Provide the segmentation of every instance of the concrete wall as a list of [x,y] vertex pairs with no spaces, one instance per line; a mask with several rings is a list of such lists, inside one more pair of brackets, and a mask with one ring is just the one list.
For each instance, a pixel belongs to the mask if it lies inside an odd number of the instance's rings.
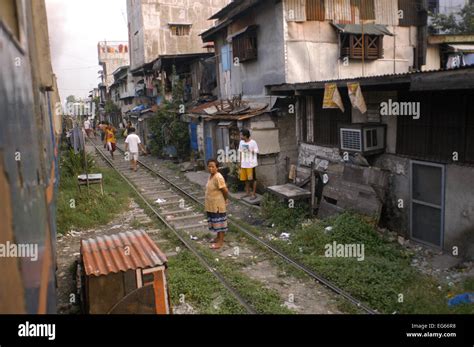
[[428,44],[427,51],[426,65],[422,66],[422,70],[425,71],[433,70],[437,70],[441,68],[441,60],[440,45],[432,45]]
[[297,164],[298,150],[298,144],[296,136],[296,127],[297,123],[294,114],[284,113],[277,117],[277,125],[279,129],[279,139],[281,151],[278,156],[278,160],[276,169],[277,173],[277,184],[286,184],[288,179],[288,174],[286,166],[286,157],[290,158],[290,163],[295,165]]
[[[131,70],[135,69],[158,58],[157,56],[171,54],[203,53],[208,51],[204,47],[199,34],[212,26],[213,22],[207,19],[227,4],[229,0],[127,0],[127,10],[129,25],[129,34],[131,58]],[[169,23],[192,23],[190,35],[186,36],[175,36],[171,34]]]
[[[262,96],[266,94],[265,89],[265,85],[284,83],[284,68],[285,64],[283,46],[283,36],[279,33],[283,33],[283,6],[281,2],[275,4],[269,1],[265,1],[245,17],[239,19],[236,23],[229,27],[229,35],[236,32],[249,25],[255,24],[259,26],[257,33],[258,57],[256,60],[242,62],[236,66],[232,64],[229,83],[231,84],[231,89],[226,82],[227,77],[225,77],[222,68],[222,60],[219,58],[219,75],[220,97],[225,97],[229,94],[234,95],[243,94],[247,96]],[[216,43],[216,54],[220,55],[221,48],[226,42],[227,35],[220,37]]]
[[[472,235],[474,232],[474,186],[472,182],[474,175],[474,168],[465,166],[453,165],[446,165],[446,186],[445,209],[445,240],[444,245],[445,249],[450,250],[454,246],[458,246],[463,252],[467,246],[465,239],[468,233]],[[472,258],[474,254],[470,254]]]
[[[108,87],[114,83],[114,78],[113,73],[120,67],[129,65],[130,61],[130,58],[128,50],[128,42],[124,41],[125,42],[100,42],[98,45],[98,54],[99,62],[103,67],[105,79],[105,85]],[[114,49],[114,52],[108,52],[108,48]],[[119,52],[119,46],[122,45],[122,52]],[[127,51],[125,53],[125,46]]]
[[285,47],[287,58],[287,83],[296,83],[323,80],[340,79],[408,72],[410,67],[414,65],[414,57],[413,50],[416,45],[416,37],[417,31],[416,27],[410,27],[388,26],[388,29],[396,36],[384,36],[384,58],[372,61],[365,61],[364,65],[359,60],[350,60],[348,65],[339,59],[340,54],[339,43],[339,34],[329,22],[308,21],[306,22],[288,22],[285,37]]
[[[410,233],[410,180],[409,159],[389,154],[379,155],[373,165],[374,166],[389,171],[389,183],[387,190],[386,200],[382,214],[381,223],[393,231],[397,232],[405,237],[409,237]],[[404,208],[398,208],[399,199],[403,199]]]
[[[466,242],[468,235],[474,233],[474,187],[471,182],[474,175],[474,168],[470,167],[455,165],[446,165],[445,198],[445,207],[444,240],[443,249],[447,251],[451,251],[453,246],[457,246],[461,252],[466,250],[468,246]],[[391,230],[396,231],[406,237],[410,235],[410,177],[409,173],[410,159],[387,154],[379,157],[374,166],[390,171],[387,200],[385,204],[382,222],[385,225]],[[398,199],[403,199],[404,203],[404,209],[398,208]]]

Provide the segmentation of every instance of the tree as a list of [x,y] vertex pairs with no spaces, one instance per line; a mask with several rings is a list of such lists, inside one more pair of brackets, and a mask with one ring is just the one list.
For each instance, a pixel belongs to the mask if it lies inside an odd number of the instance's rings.
[[76,99],[74,95],[71,95],[66,98],[67,103],[75,103],[76,101]]
[[432,19],[432,23],[430,27],[431,32],[454,35],[459,34],[474,34],[474,4],[471,5],[467,5],[458,12],[456,13],[452,13],[448,15],[444,14],[431,14]]
[[119,107],[112,101],[111,100],[107,100],[104,108],[106,113],[109,114],[113,114],[118,113],[121,111]]
[[[170,101],[164,100],[156,115],[151,119],[150,124],[152,134],[151,149],[154,154],[165,156],[165,149],[168,147],[175,147],[178,157],[184,158],[189,154],[190,148],[190,141],[188,127],[187,123],[183,122],[180,117],[180,114],[184,105],[183,101],[184,97],[184,84],[177,74],[174,65],[171,77],[172,85],[172,98]],[[161,94],[164,96],[164,89]]]

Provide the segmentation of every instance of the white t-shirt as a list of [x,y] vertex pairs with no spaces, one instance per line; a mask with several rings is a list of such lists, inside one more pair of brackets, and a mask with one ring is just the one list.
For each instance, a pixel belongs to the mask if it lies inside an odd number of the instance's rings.
[[141,144],[141,141],[138,135],[134,134],[129,134],[131,135],[128,135],[125,141],[125,143],[127,143],[129,147],[129,151],[132,153],[138,153],[139,151],[139,146],[137,145]]
[[90,122],[91,121],[87,120],[85,121],[84,122],[84,127],[86,130],[90,129]]
[[258,146],[255,140],[250,140],[248,143],[243,140],[240,141],[239,149],[239,153],[241,153],[241,168],[254,168],[258,166],[257,154],[259,151]]

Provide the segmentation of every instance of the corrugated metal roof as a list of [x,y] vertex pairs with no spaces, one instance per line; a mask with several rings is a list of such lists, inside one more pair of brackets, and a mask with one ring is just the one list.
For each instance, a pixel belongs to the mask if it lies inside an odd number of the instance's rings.
[[436,70],[437,69],[422,71],[415,71],[393,74],[372,75],[368,76],[339,79],[315,81],[296,83],[286,83],[275,85],[266,85],[267,88],[271,88],[271,91],[276,91],[312,89],[313,85],[318,88],[324,88],[325,83],[333,83],[344,84],[348,82],[354,82],[356,81],[362,83],[365,81],[371,81],[378,82],[387,79],[388,82],[390,78],[397,78],[412,77],[416,78],[418,76],[420,77],[432,74],[436,74],[446,72],[451,72],[461,70],[460,73],[474,73],[474,66],[466,66],[447,70],[444,68]]
[[99,236],[94,239],[81,240],[81,253],[84,265],[86,275],[100,276],[123,271],[148,268],[157,266],[166,265],[167,259],[165,255],[150,238],[146,231],[130,231],[112,235]]
[[243,120],[257,116],[274,110],[274,107],[279,98],[274,96],[268,96],[257,98],[251,97],[242,99],[240,105],[232,108],[228,100],[217,100],[198,105],[188,111],[188,116],[201,116],[206,120],[216,119],[221,120]]

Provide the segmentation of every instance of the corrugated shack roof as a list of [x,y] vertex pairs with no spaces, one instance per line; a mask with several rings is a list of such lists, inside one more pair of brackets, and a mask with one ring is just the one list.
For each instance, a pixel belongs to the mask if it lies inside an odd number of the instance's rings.
[[370,76],[353,78],[330,80],[296,83],[289,83],[277,85],[268,85],[266,86],[273,95],[292,95],[296,92],[303,91],[320,90],[324,89],[326,83],[334,83],[339,87],[347,87],[347,82],[358,82],[363,87],[376,87],[385,86],[388,88],[398,85],[407,85],[411,91],[444,90],[469,89],[474,88],[474,65],[457,68],[423,71],[417,71],[395,74],[391,74]]
[[278,98],[265,98],[269,100],[269,103],[262,100],[257,100],[253,101],[247,100],[243,100],[238,103],[233,105],[230,101],[224,100],[218,100],[202,104],[190,109],[188,115],[192,117],[197,116],[204,118],[206,120],[219,120],[240,121],[255,117],[271,111],[277,99]]
[[125,272],[129,270],[142,269],[165,265],[166,267],[167,259],[165,255],[151,239],[145,231],[129,231],[118,234],[99,236],[94,239],[81,240],[81,253],[84,265],[85,272],[87,276],[96,276],[107,275],[111,273]]
[[245,11],[249,10],[253,7],[262,3],[260,0],[237,0],[230,3],[225,7],[208,19],[219,19],[219,22],[214,26],[208,29],[200,34],[204,42],[212,41],[214,35],[226,27],[231,24],[235,17],[242,15]]

